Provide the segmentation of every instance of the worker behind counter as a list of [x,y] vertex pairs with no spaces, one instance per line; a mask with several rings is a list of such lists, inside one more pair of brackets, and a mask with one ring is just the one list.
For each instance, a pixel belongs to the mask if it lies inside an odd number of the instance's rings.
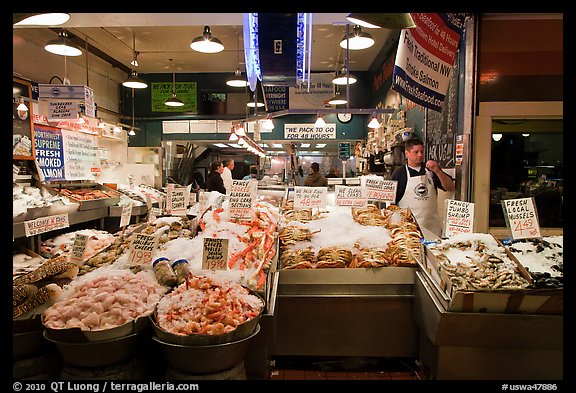
[[328,187],[328,181],[326,177],[319,173],[319,164],[315,162],[311,164],[311,173],[306,177],[304,181],[304,185],[310,187]]
[[330,169],[329,173],[324,177],[329,178],[338,178],[340,177],[340,173],[339,169],[335,166],[331,166]]
[[444,191],[453,191],[455,188],[454,180],[440,168],[439,164],[433,160],[429,160],[424,164],[424,146],[422,141],[418,139],[410,139],[405,141],[405,155],[407,160],[407,164],[396,169],[392,175],[392,179],[398,181],[396,200],[396,204],[402,208],[409,208],[416,219],[420,227],[426,229],[439,237],[441,236],[441,222],[438,216],[437,203],[437,190],[440,189]]

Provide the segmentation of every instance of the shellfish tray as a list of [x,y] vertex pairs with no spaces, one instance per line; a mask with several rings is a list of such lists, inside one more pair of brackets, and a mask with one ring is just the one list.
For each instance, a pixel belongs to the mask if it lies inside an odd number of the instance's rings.
[[[485,288],[463,289],[457,286],[444,266],[440,261],[438,256],[425,245],[422,260],[418,261],[418,265],[428,282],[434,289],[434,293],[446,311],[453,312],[499,313],[522,314],[536,314],[563,315],[563,289],[538,289],[527,287],[514,289],[506,288]],[[510,251],[505,249],[507,256],[516,266],[518,274],[528,282],[533,282],[530,274]]]
[[[78,210],[87,210],[116,205],[120,200],[120,193],[117,191],[98,183],[92,182],[79,182],[64,181],[60,182],[53,182],[44,186],[50,193],[58,195],[63,195],[67,197],[72,201],[79,204]],[[76,198],[74,193],[89,193],[94,192],[94,197],[84,199]]]

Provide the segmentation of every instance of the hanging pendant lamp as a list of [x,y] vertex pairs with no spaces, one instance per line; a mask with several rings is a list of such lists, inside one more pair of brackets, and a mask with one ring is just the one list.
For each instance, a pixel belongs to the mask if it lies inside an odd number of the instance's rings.
[[165,105],[173,107],[177,107],[184,106],[184,102],[177,98],[176,94],[175,75],[175,68],[172,62],[173,60],[174,59],[170,59],[170,61],[173,66],[173,81],[172,96],[168,99],[165,101]]
[[[143,89],[148,87],[148,86],[147,82],[140,78],[139,79],[138,73],[134,70],[133,69],[129,77],[122,84],[123,86],[134,89]],[[135,40],[135,34],[133,37],[133,44],[134,62],[136,61]]]
[[223,51],[224,47],[220,40],[216,38],[212,37],[209,25],[204,27],[203,35],[198,37],[194,38],[190,46],[194,50],[204,53],[217,53]]
[[370,34],[362,31],[360,26],[356,25],[351,33],[343,37],[340,43],[340,47],[346,49],[348,44],[349,50],[359,50],[368,48],[374,45],[374,40]]
[[79,46],[74,43],[69,39],[66,31],[62,30],[59,34],[58,38],[50,41],[46,44],[44,48],[49,52],[55,54],[65,56],[78,56],[82,55],[82,51]]

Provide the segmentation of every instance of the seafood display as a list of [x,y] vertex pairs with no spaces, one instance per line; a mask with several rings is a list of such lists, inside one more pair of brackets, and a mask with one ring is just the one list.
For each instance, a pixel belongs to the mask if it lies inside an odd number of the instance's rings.
[[381,267],[389,265],[388,255],[385,249],[379,248],[381,249],[369,249],[359,250],[354,256],[352,261],[348,267],[353,268],[370,268]]
[[74,278],[78,273],[78,266],[74,263],[68,262],[66,256],[57,256],[59,257],[51,258],[34,270],[30,272],[17,277],[13,281],[13,285],[21,285],[39,282],[46,279],[69,278]]
[[133,273],[128,270],[120,270],[108,267],[83,276],[66,286],[57,301],[43,312],[43,324],[47,327],[53,329],[59,329],[78,328],[89,331],[107,329],[119,326],[143,316],[150,315],[158,301],[165,292],[166,288],[158,284],[152,273],[148,272]]
[[46,261],[46,258],[38,255],[36,256],[21,252],[19,253],[13,254],[13,277],[28,273],[34,270]]
[[46,285],[35,291],[21,303],[13,307],[13,319],[18,318],[32,311],[45,304],[51,300],[55,300],[62,292],[61,287],[54,283],[51,283]]
[[73,200],[80,201],[86,201],[102,199],[113,198],[118,196],[117,192],[109,190],[102,190],[95,188],[90,188],[70,189],[61,187],[59,188],[55,188],[56,191],[65,196]]
[[350,250],[333,247],[319,249],[317,254],[315,268],[343,268],[347,267],[351,263],[353,254]]
[[205,276],[194,276],[161,298],[158,303],[155,315],[156,322],[160,328],[167,332],[177,335],[218,335],[232,332],[240,325],[260,315],[264,306],[262,299],[252,294],[244,287],[237,283]]
[[505,244],[507,248],[530,274],[533,280],[530,288],[563,288],[563,236],[547,236],[549,237],[524,239],[515,240]]
[[114,242],[115,236],[107,231],[91,229],[83,229],[77,231],[69,232],[58,236],[54,238],[43,241],[40,247],[40,254],[47,258],[63,255],[69,256],[73,246],[75,238],[77,234],[88,236],[88,240],[86,244],[85,253],[85,260],[95,255],[107,247]]
[[508,255],[505,249],[492,235],[480,233],[467,234],[461,233],[435,244],[427,245],[429,249],[440,265],[440,270],[447,274],[454,290],[509,290],[524,289],[528,287],[530,283],[520,272],[517,265]]
[[309,248],[304,249],[300,249],[296,250],[288,249],[283,251],[280,257],[281,264],[284,269],[311,269],[315,268],[316,257],[314,252]]
[[[48,207],[51,207],[59,205],[63,207],[71,204],[67,197],[58,195],[53,195],[45,188],[41,188],[31,185],[25,186],[18,184],[13,184],[13,218],[24,217],[29,209]],[[66,210],[72,211],[78,208],[78,204],[75,204]]]
[[297,243],[298,242],[311,240],[312,232],[308,228],[294,225],[287,225],[281,229],[279,233],[279,237],[282,242],[283,247],[284,246]]
[[414,218],[409,209],[403,209],[393,205],[381,210],[375,205],[369,204],[362,207],[333,206],[328,205],[324,216],[311,221],[298,223],[288,222],[281,226],[279,236],[283,246],[280,260],[283,269],[345,268],[362,268],[390,266],[409,267],[416,267],[416,261],[420,259],[421,241],[422,236]]

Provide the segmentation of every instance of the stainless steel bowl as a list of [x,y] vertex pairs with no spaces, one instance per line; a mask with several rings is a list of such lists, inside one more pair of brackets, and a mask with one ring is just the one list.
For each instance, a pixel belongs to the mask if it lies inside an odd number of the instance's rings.
[[243,339],[227,343],[202,346],[175,344],[163,341],[158,336],[152,336],[152,338],[161,348],[167,363],[174,369],[191,374],[205,374],[218,372],[233,368],[243,361],[250,342],[260,331],[259,323],[251,335]]
[[38,329],[27,332],[19,333],[13,333],[13,358],[23,357],[39,352],[47,346],[47,342],[44,340],[41,329]]
[[122,362],[133,357],[138,347],[140,336],[135,333],[122,337],[113,339],[89,342],[64,342],[52,337],[48,330],[43,330],[43,337],[55,346],[65,363],[77,367],[103,367]]

